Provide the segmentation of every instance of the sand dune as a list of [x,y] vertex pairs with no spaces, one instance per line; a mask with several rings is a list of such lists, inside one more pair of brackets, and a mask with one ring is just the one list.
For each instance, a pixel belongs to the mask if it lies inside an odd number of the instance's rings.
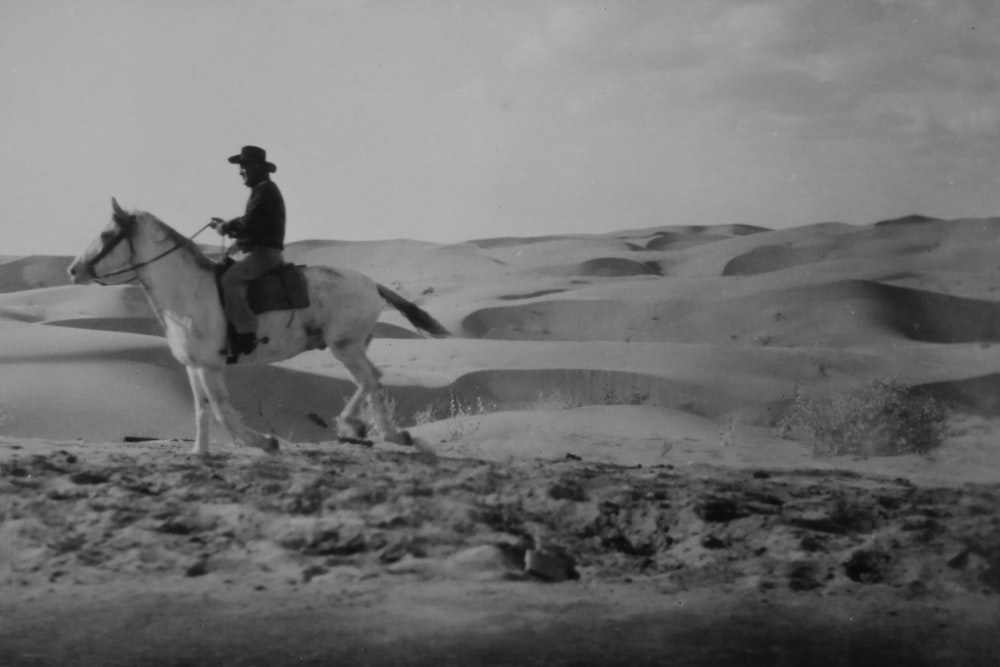
[[[938,220],[912,216],[869,226],[826,223],[776,231],[743,225],[646,228],[605,234],[485,239],[450,245],[403,240],[380,242],[299,241],[288,246],[290,261],[357,268],[405,293],[470,340],[423,341],[401,317],[387,313],[371,352],[384,370],[404,421],[422,413],[442,416],[450,395],[508,410],[561,395],[572,406],[631,400],[717,417],[737,411],[767,421],[796,388],[821,395],[844,383],[884,374],[931,386],[960,405],[996,404],[991,376],[1000,371],[992,355],[985,355],[978,368],[965,370],[968,344],[990,345],[1000,338],[1000,307],[992,295],[1000,283],[995,220]],[[10,365],[2,383],[8,420],[0,430],[98,440],[130,429],[96,428],[122,406],[101,407],[99,395],[87,398],[95,418],[86,421],[60,399],[43,411],[27,407],[52,387],[53,395],[69,396],[58,377],[59,359],[81,374],[99,363],[101,384],[142,387],[131,396],[176,406],[176,412],[146,430],[155,437],[190,437],[183,373],[168,357],[144,298],[135,287],[37,287],[37,282],[61,282],[66,258],[36,256],[7,261],[0,268],[0,320],[4,323],[4,362]],[[314,353],[269,369],[238,369],[239,387],[258,387],[238,398],[255,422],[290,438],[322,439],[330,434],[324,428],[348,392],[347,376],[327,354]],[[918,345],[927,363],[905,367],[893,366],[902,346]],[[53,419],[57,407],[75,416]],[[962,367],[962,377],[940,371]],[[32,388],[25,399],[17,387]],[[678,357],[694,360],[681,368]],[[419,362],[430,357],[437,368]]]
[[73,258],[68,257],[45,256],[28,256],[30,257],[10,258],[0,260],[0,293],[69,284],[66,270]]
[[115,287],[92,286],[83,288],[67,286],[12,292],[0,295],[0,307],[12,314],[18,314],[19,318],[39,322],[47,322],[57,320],[87,318],[149,318],[153,316],[145,297],[138,288],[129,286]]
[[140,317],[88,317],[75,319],[53,320],[45,321],[46,325],[74,328],[158,336],[163,336],[163,328],[155,317],[144,318]]
[[604,291],[607,298],[568,299],[565,291],[541,293],[531,302],[477,309],[462,320],[463,330],[471,337],[516,340],[581,340],[685,342],[792,347],[805,346],[841,347],[904,339],[935,343],[996,342],[1000,331],[1000,303],[863,280],[844,280],[788,289],[755,289],[752,282],[728,291],[719,290],[698,300],[664,298],[652,301],[630,301],[615,297],[637,286]]
[[662,275],[663,271],[656,262],[642,262],[622,257],[601,257],[593,259],[589,259],[574,265],[562,267],[551,267],[545,272],[557,275],[584,276],[599,277],[624,277],[648,275]]
[[941,222],[942,220],[938,218],[930,217],[917,214],[912,214],[897,218],[889,219],[876,222],[874,226],[885,226],[907,224],[915,224],[931,222]]

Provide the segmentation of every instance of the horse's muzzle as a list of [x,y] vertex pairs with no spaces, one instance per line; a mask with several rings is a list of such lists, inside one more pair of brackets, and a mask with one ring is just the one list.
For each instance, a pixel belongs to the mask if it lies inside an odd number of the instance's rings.
[[80,285],[90,283],[94,278],[92,267],[88,262],[85,262],[78,258],[71,263],[67,270],[71,283]]

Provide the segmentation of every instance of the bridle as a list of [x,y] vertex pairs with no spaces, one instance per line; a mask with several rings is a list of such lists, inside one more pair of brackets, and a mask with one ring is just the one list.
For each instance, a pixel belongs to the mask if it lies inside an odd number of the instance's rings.
[[[140,269],[150,265],[183,247],[184,243],[180,242],[150,259],[142,262],[132,263],[125,267],[111,272],[100,274],[96,273],[96,265],[117,248],[122,242],[127,240],[130,248],[130,258],[135,258],[135,250],[131,236],[131,232],[134,222],[134,217],[128,226],[124,226],[119,222],[119,232],[109,241],[103,247],[87,264],[88,269],[93,277],[94,281],[103,285],[105,279],[131,272],[136,272]],[[187,239],[192,240],[213,224],[210,221]],[[124,283],[131,282],[139,276],[135,276]]]

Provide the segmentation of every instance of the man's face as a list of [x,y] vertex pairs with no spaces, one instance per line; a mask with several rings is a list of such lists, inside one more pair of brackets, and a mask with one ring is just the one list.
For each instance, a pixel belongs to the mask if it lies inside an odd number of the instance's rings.
[[264,172],[264,165],[255,163],[244,163],[240,165],[240,174],[242,177],[245,185],[251,186],[259,182]]

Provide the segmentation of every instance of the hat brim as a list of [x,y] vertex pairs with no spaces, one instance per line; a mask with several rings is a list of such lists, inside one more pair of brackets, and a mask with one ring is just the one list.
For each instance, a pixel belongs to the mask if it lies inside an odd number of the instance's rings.
[[263,164],[267,171],[273,173],[277,170],[276,165],[268,161],[260,162],[249,160],[244,160],[241,155],[235,155],[228,158],[228,162],[234,164]]

